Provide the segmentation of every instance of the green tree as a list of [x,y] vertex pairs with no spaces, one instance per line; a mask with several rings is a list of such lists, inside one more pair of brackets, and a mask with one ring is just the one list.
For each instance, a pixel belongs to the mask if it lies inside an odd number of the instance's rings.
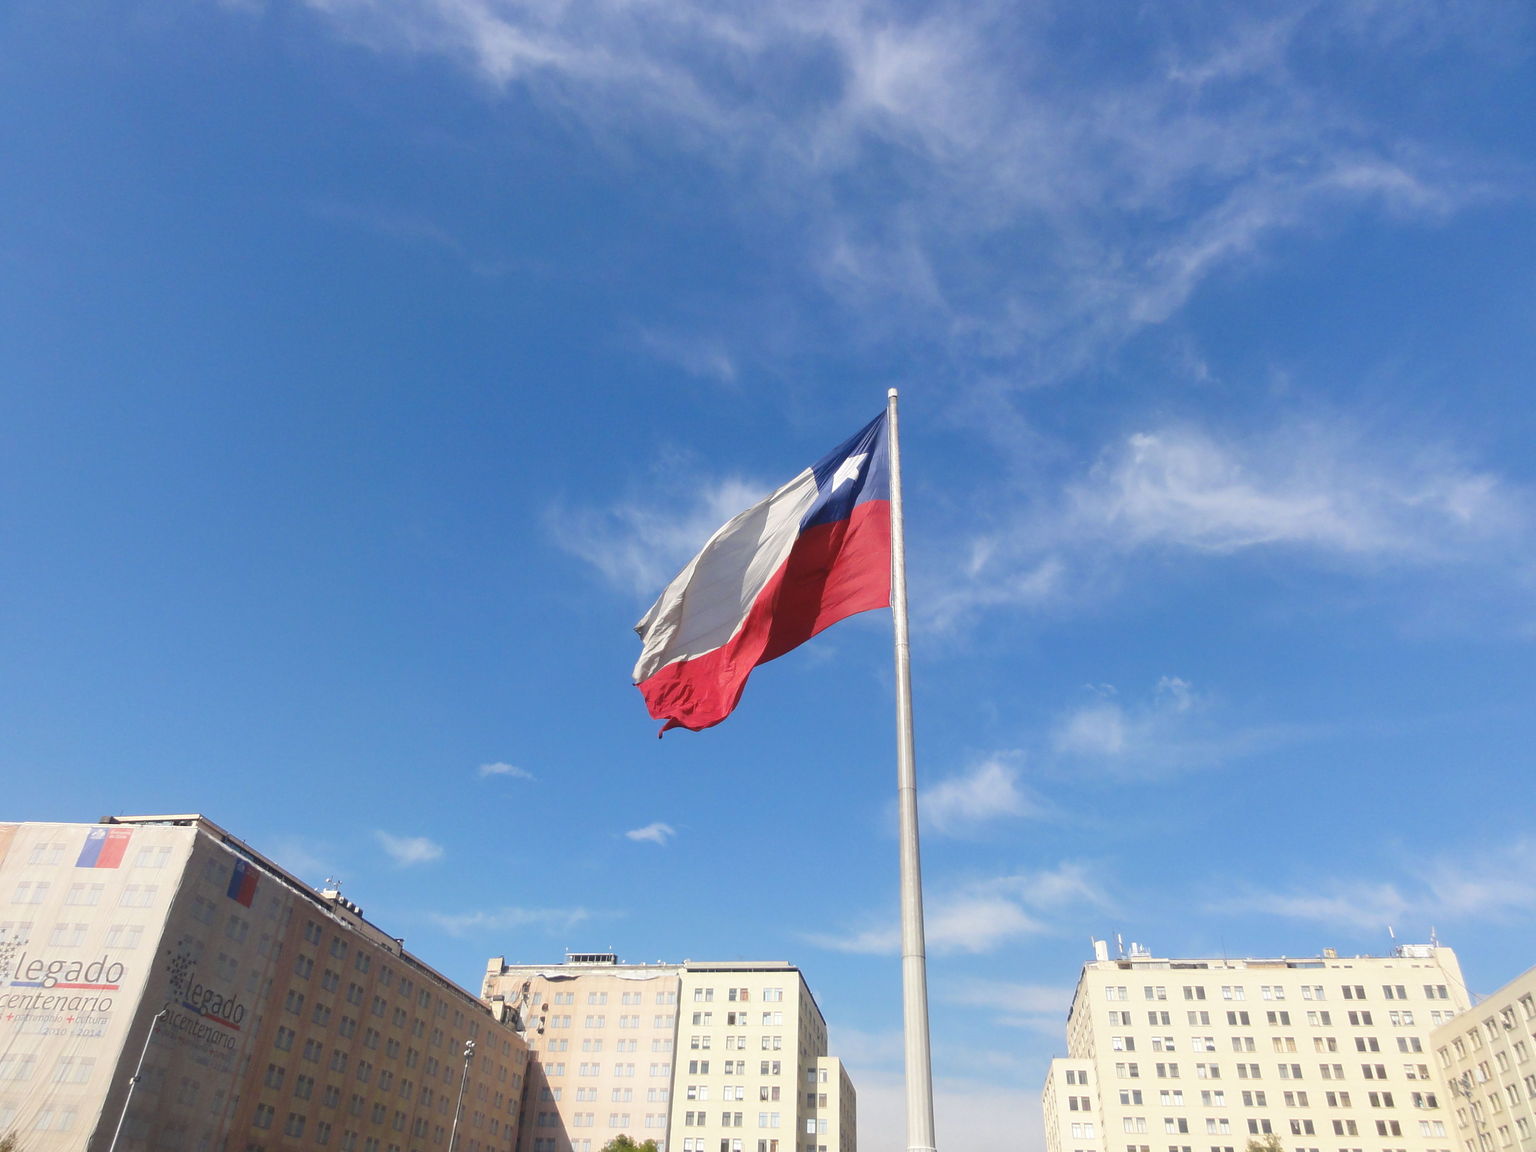
[[14,1130],[0,1135],[0,1152],[21,1152],[22,1147],[19,1136]]
[[1248,1139],[1245,1152],[1284,1152],[1283,1146],[1278,1136],[1274,1134],[1269,1134],[1260,1139]]
[[[601,1152],[658,1152],[658,1147],[655,1139],[649,1139],[641,1143],[636,1143],[634,1139],[626,1134],[621,1134],[602,1147]],[[5,1152],[1,1148],[0,1152]]]

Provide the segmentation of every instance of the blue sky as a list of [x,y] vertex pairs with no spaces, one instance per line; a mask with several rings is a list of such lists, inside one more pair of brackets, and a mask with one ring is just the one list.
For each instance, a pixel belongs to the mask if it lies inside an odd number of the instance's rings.
[[1039,1084],[1090,936],[1121,934],[1170,955],[1376,951],[1438,931],[1485,993],[1536,961],[1536,822],[1531,811],[1536,578],[1532,456],[1536,289],[1536,25],[1525,3],[959,4],[865,0],[701,5],[689,0],[142,0],[108,4],[13,0],[0,13],[0,752],[9,818],[91,820],[107,812],[202,811],[317,884],[328,875],[427,960],[471,986],[489,955],[530,962],[611,947],[627,959],[784,958],[803,966],[861,1091],[865,1143],[899,1145],[899,990],[889,618],[860,616],[757,674],[737,715],[716,730],[659,740],[630,682],[634,621],[714,526],[842,441],[901,388],[940,1146],[1036,1146]]

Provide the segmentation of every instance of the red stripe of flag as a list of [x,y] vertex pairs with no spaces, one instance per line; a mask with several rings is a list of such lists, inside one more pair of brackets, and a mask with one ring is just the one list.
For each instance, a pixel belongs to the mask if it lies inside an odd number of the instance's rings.
[[667,665],[638,685],[653,718],[666,720],[661,732],[677,726],[697,730],[719,724],[734,709],[753,669],[788,652],[837,621],[859,612],[890,606],[890,513],[888,500],[869,500],[855,506],[848,520],[812,526],[798,538],[786,561],[768,582],[749,609],[741,627],[724,646],[699,656]]

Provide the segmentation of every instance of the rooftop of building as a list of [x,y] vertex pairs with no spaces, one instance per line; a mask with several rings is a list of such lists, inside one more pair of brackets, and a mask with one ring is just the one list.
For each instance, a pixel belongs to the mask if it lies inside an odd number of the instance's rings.
[[748,972],[799,973],[798,966],[786,961],[695,961],[688,959],[680,961],[622,962],[615,952],[574,952],[566,951],[564,960],[555,964],[537,962],[527,963],[508,963],[504,957],[491,957],[487,963],[487,973],[492,975],[502,973],[558,970],[570,975],[573,970],[600,972],[604,971],[663,970],[701,972]]
[[130,826],[168,826],[191,827],[228,847],[232,851],[254,863],[259,869],[312,905],[327,918],[341,923],[417,971],[483,1005],[485,1001],[404,948],[404,938],[394,937],[365,917],[361,907],[341,894],[339,887],[313,888],[241,839],[201,813],[104,816],[98,823],[103,825]]
[[1361,960],[1434,959],[1438,953],[1451,951],[1433,938],[1427,944],[1396,944],[1389,953],[1380,955],[1365,953],[1341,955],[1336,948],[1324,948],[1314,956],[1251,957],[1233,956],[1181,958],[1155,956],[1147,947],[1134,942],[1110,955],[1108,941],[1094,939],[1095,959],[1084,966],[1098,971],[1107,968],[1130,969],[1228,969],[1323,968],[1335,963],[1346,964]]
[[[615,952],[568,952],[560,963],[508,963],[504,957],[491,957],[487,963],[485,992],[490,993],[492,979],[505,976],[542,977],[553,980],[568,980],[590,975],[611,975],[620,978],[653,978],[660,974],[707,973],[733,974],[764,973],[795,976],[817,1014],[825,1024],[825,1018],[815,996],[799,967],[787,961],[695,961],[687,958],[680,962],[628,963],[621,961]],[[497,995],[488,995],[493,1004],[503,998]]]

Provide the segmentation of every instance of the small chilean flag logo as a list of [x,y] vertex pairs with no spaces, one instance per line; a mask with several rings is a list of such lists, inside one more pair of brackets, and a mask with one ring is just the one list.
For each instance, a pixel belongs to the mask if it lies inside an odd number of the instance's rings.
[[88,832],[75,866],[80,868],[115,869],[120,866],[131,837],[131,831],[127,829],[93,828]]
[[251,906],[258,886],[259,874],[254,864],[244,859],[235,862],[226,896],[248,908]]

